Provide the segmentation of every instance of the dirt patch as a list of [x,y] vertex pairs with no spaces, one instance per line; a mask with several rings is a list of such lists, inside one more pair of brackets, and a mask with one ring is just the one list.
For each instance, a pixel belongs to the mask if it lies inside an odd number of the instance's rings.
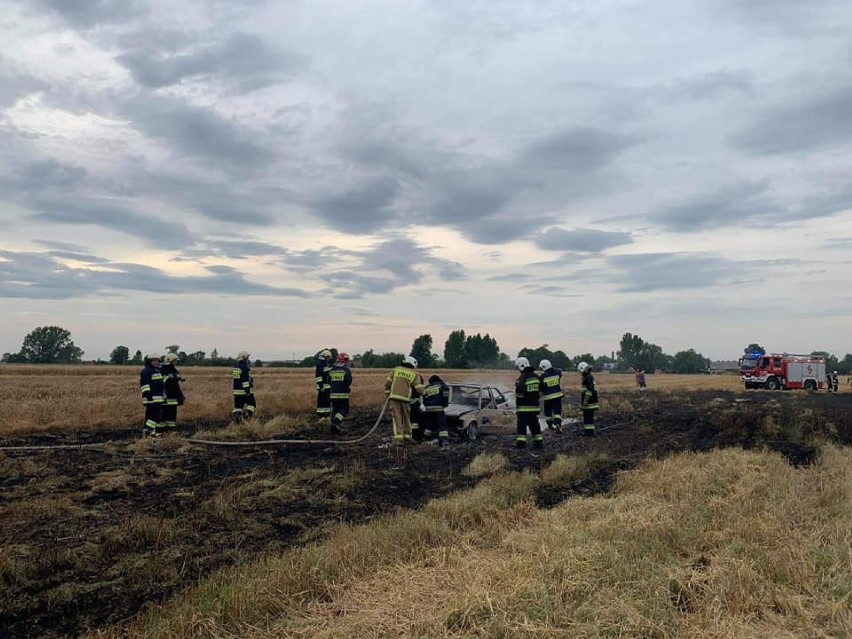
[[[61,433],[3,441],[2,445],[110,442],[108,450],[68,450],[0,455],[0,581],[7,593],[0,604],[0,626],[5,637],[50,637],[77,633],[124,620],[150,605],[156,605],[220,567],[322,538],[339,523],[359,523],[400,508],[417,508],[429,499],[474,485],[479,479],[461,472],[479,452],[502,453],[510,468],[538,473],[560,455],[595,460],[568,484],[541,484],[538,505],[548,508],[574,495],[609,491],[617,471],[634,467],[647,458],[728,446],[775,449],[795,464],[810,464],[819,454],[819,441],[826,439],[847,445],[852,443],[852,397],[761,392],[742,394],[717,392],[681,394],[611,395],[613,409],[602,408],[597,438],[582,438],[578,432],[547,434],[544,451],[516,450],[511,435],[470,444],[458,442],[445,449],[423,444],[401,452],[381,447],[380,435],[353,446],[294,446],[240,449],[187,447],[180,442],[158,442],[154,447],[135,447],[136,430]],[[376,414],[355,413],[348,438],[367,432]],[[322,428],[310,427],[299,433],[305,437],[328,436]],[[224,428],[224,424],[204,423],[203,429]]]

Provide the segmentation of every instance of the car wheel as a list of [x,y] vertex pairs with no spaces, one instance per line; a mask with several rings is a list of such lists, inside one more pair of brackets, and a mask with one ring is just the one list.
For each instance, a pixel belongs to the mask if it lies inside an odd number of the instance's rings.
[[766,382],[766,390],[779,390],[780,386],[778,379],[774,377],[770,377]]
[[472,442],[477,440],[479,437],[479,429],[478,425],[475,421],[468,424],[466,431],[467,439]]
[[804,382],[804,389],[808,391],[816,391],[817,389],[817,385],[815,380],[809,379]]

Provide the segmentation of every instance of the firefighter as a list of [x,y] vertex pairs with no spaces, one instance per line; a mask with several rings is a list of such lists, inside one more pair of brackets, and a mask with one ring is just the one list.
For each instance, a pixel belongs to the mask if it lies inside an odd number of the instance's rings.
[[388,404],[392,420],[395,443],[404,444],[412,440],[412,433],[410,415],[410,399],[419,393],[417,381],[418,377],[415,371],[418,364],[416,359],[412,356],[406,356],[402,363],[394,368],[385,383],[385,391],[388,398]]
[[343,423],[349,412],[349,403],[352,375],[348,363],[350,359],[347,353],[341,352],[337,357],[335,362],[328,373],[331,418],[330,419],[331,428],[333,432],[341,432]]
[[[424,429],[426,420],[424,414],[425,409],[420,396],[414,393],[409,401],[409,417],[411,424],[412,436],[413,442],[422,443],[424,439]],[[416,387],[422,389],[424,385],[423,375],[418,374]]]
[[635,377],[639,391],[641,392],[645,391],[646,387],[646,375],[644,369],[640,369],[640,370],[636,372]]
[[140,375],[140,388],[145,409],[145,421],[143,429],[143,435],[149,435],[153,437],[158,437],[162,434],[163,426],[163,414],[164,392],[163,376],[160,371],[160,354],[150,353],[145,357],[144,366]]
[[175,365],[179,360],[178,354],[169,351],[164,358],[165,362],[161,368],[164,384],[164,393],[165,399],[163,407],[163,428],[172,430],[176,429],[178,407],[184,404],[185,397],[180,386],[180,382],[184,381]]
[[520,373],[515,385],[517,424],[516,447],[525,448],[527,444],[527,429],[532,435],[532,440],[534,448],[541,448],[543,444],[543,438],[539,421],[539,402],[541,394],[541,381],[530,364],[529,360],[525,357],[520,357],[514,362]]
[[445,447],[448,443],[449,432],[445,409],[449,404],[450,389],[437,374],[433,374],[429,379],[422,393],[425,411],[423,415],[424,427],[424,436],[431,439],[437,433],[439,447]]
[[541,390],[544,408],[545,420],[547,426],[549,430],[553,430],[558,433],[562,433],[562,418],[561,414],[563,393],[561,387],[561,380],[562,374],[561,370],[555,369],[549,360],[543,358],[539,364],[539,368],[542,372],[541,379]]
[[238,423],[252,418],[256,410],[256,403],[253,385],[253,379],[250,373],[250,354],[246,351],[240,351],[237,358],[238,360],[232,370],[234,403],[233,416],[234,422]]
[[324,349],[317,355],[315,370],[315,378],[317,394],[316,407],[316,413],[319,420],[329,419],[331,413],[330,402],[330,384],[328,379],[328,375],[332,366],[332,354],[330,350]]
[[834,393],[839,393],[839,382],[838,371],[834,370],[831,376],[831,383],[832,389]]
[[585,361],[581,361],[577,366],[578,370],[581,374],[581,391],[580,404],[583,415],[583,436],[595,437],[595,412],[599,409],[598,398],[598,394],[595,381],[592,372],[592,366]]

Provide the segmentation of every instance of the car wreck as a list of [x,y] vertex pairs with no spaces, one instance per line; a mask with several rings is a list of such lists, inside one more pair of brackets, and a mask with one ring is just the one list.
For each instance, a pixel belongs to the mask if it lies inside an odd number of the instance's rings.
[[474,441],[484,434],[506,434],[515,432],[515,393],[502,391],[492,386],[470,383],[449,383],[450,393],[449,404],[445,410],[450,431],[455,433],[459,438]]

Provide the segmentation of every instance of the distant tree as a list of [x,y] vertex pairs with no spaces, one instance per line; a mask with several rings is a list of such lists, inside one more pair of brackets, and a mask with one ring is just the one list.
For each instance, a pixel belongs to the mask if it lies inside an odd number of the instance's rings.
[[206,353],[203,351],[197,351],[189,354],[182,352],[179,353],[179,358],[181,363],[187,366],[200,366],[204,364],[206,360]]
[[130,358],[129,350],[128,347],[121,345],[115,347],[111,353],[109,362],[112,364],[123,365],[127,363]]
[[26,358],[20,353],[10,353],[6,352],[8,353],[3,353],[1,361],[4,363],[8,363],[12,364],[19,363],[26,363]]
[[575,356],[572,360],[572,364],[573,363],[575,367],[579,362],[584,361],[590,364],[594,365],[596,361],[595,356],[589,353],[584,354]]
[[432,354],[433,340],[431,334],[423,334],[414,340],[411,349],[410,354],[417,359],[419,366],[425,368],[433,368],[435,365],[435,359]]
[[464,330],[460,330],[451,331],[445,343],[444,358],[448,368],[467,368],[468,364],[468,359],[465,347],[466,343],[466,338]]
[[673,357],[671,365],[672,372],[683,374],[693,374],[706,371],[709,366],[709,360],[693,349],[677,352]]
[[219,358],[219,354],[217,349],[215,348],[211,351],[210,358],[214,360],[215,360]]
[[390,352],[391,353],[376,354],[371,348],[361,356],[361,365],[365,368],[392,368],[400,364],[406,356],[402,353]]
[[179,345],[173,344],[165,347],[165,353],[172,352],[177,353],[175,354],[180,354],[181,351]]
[[761,355],[765,355],[766,351],[764,347],[757,343],[752,343],[745,347],[743,353],[751,353],[756,352]]
[[70,331],[57,326],[37,327],[24,338],[20,354],[29,363],[78,363],[82,360],[83,350],[77,347],[70,338]]
[[261,368],[264,366],[264,362],[260,359],[256,359],[254,362],[253,366],[257,368]]
[[484,336],[478,333],[476,335],[468,336],[465,341],[465,347],[464,349],[467,362],[467,366],[482,367],[492,366],[498,362],[500,353],[496,340],[486,333]]
[[143,356],[141,350],[137,349],[134,355],[129,362],[129,364],[136,365],[141,365],[143,362]]
[[626,333],[622,337],[618,354],[620,369],[627,369],[644,370],[648,372],[652,372],[658,369],[668,369],[670,362],[670,357],[664,354],[660,346],[645,341],[637,335]]
[[550,360],[554,367],[564,371],[569,369],[572,364],[572,360],[563,350],[555,350],[550,358]]

